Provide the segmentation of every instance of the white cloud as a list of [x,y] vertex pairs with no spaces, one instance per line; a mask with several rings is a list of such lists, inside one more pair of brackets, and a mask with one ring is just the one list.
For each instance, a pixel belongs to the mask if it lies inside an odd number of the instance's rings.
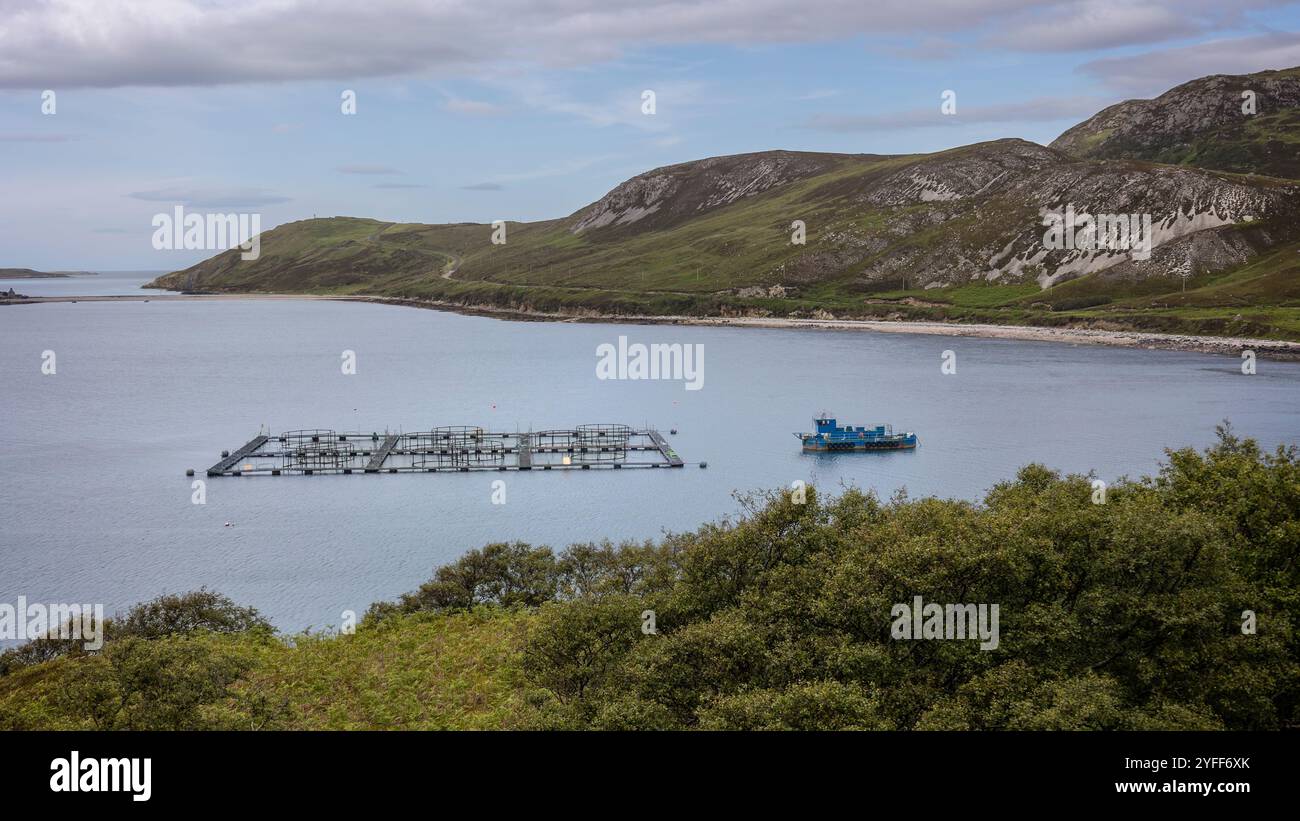
[[77,139],[75,136],[66,134],[46,133],[0,133],[0,142],[58,143],[71,141]]
[[151,202],[159,202],[189,206],[198,208],[253,207],[289,202],[290,198],[271,193],[259,188],[220,188],[180,184],[152,190],[134,192],[127,195],[131,198]]
[[500,106],[489,102],[449,96],[444,106],[447,110],[458,113],[482,116],[501,114],[503,110]]
[[402,173],[396,169],[388,166],[371,164],[352,164],[348,165],[343,165],[336,168],[339,173],[358,175],[389,175]]
[[513,173],[500,174],[495,177],[496,182],[520,182],[537,179],[566,176],[609,161],[615,159],[619,159],[618,155],[609,154],[583,157],[548,165],[544,165],[528,171]]
[[952,115],[941,114],[939,98],[937,94],[933,107],[880,114],[862,115],[821,114],[810,118],[806,124],[808,128],[833,132],[870,132],[932,127],[1011,122],[1039,122],[1078,118],[1090,116],[1113,101],[1098,98],[1068,95],[1038,98],[1015,103],[978,106],[965,106],[958,97],[957,112]]
[[984,36],[982,43],[985,47],[1031,52],[1076,52],[1158,44],[1212,32],[1253,26],[1247,12],[1296,4],[1293,0],[1117,0],[1059,0],[1007,18],[993,33]]
[[1212,74],[1244,74],[1300,65],[1300,33],[1279,32],[1248,37],[1216,40],[1194,45],[1131,56],[1095,60],[1080,67],[1081,71],[1103,81],[1110,87],[1141,96],[1152,96],[1195,78]]
[[1204,26],[1189,1],[1183,8],[1159,3],[1124,0],[1084,0],[1084,2],[1060,5],[1029,15],[1025,22],[1015,23],[989,39],[993,45],[1027,51],[1061,52],[1105,49],[1130,45],[1162,42],[1196,33]]
[[877,0],[868,4],[857,0],[717,0],[707,3],[684,3],[679,0],[427,0],[281,0],[256,3],[249,0],[50,0],[36,5],[22,0],[0,0],[0,88],[37,88],[210,85],[319,79],[350,79],[432,73],[471,73],[505,65],[580,65],[612,59],[631,47],[701,43],[749,44],[840,39],[855,33],[942,34],[999,24],[1031,7],[1033,0]]
[[832,89],[819,89],[795,96],[793,99],[797,101],[810,101],[831,98],[840,95],[840,91]]

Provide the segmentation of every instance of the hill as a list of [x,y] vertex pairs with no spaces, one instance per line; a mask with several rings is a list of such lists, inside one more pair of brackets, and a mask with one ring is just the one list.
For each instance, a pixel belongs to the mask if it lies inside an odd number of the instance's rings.
[[1130,100],[1109,107],[1061,135],[1051,146],[1076,156],[1095,159],[1135,159],[1243,173],[1300,179],[1300,67],[1242,75],[1212,75],[1188,82],[1149,100]]
[[[432,303],[566,314],[824,316],[1048,324],[1300,339],[1300,305],[1290,278],[1300,235],[1300,181],[1196,167],[1193,157],[1173,166],[1135,156],[1077,157],[1081,145],[1121,154],[1124,143],[1089,138],[1085,122],[1049,147],[1017,139],[998,140],[931,154],[890,156],[773,151],[712,158],[659,168],[633,178],[562,220],[507,224],[504,244],[494,244],[492,226],[397,224],[345,217],[289,223],[263,234],[261,258],[245,263],[234,250],[156,280],[154,286],[181,289],[369,294]],[[1049,245],[1044,217],[1077,214],[1122,216],[1150,241],[1149,255],[1113,245]],[[1266,104],[1278,106],[1294,72],[1258,84]],[[1168,93],[1220,97],[1226,85],[1210,77]],[[1161,144],[1176,140],[1175,127],[1150,115],[1144,133],[1167,129]],[[1269,117],[1290,117],[1295,107],[1268,113]],[[1100,123],[1131,120],[1114,113]]]
[[64,278],[74,276],[88,276],[95,275],[91,272],[75,271],[46,272],[25,268],[0,268],[0,279],[33,278]]

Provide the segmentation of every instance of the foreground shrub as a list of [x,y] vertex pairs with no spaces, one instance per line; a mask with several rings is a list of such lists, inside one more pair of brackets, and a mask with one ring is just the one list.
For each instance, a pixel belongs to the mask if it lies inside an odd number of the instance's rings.
[[[546,606],[526,652],[526,671],[543,726],[607,728],[814,729],[1275,729],[1300,724],[1300,653],[1300,465],[1292,448],[1267,454],[1223,428],[1218,445],[1203,453],[1176,450],[1156,478],[1119,482],[1097,505],[1089,477],[1063,476],[1035,464],[990,490],[981,505],[949,500],[897,498],[886,504],[854,490],[826,503],[812,493],[802,505],[782,493],[748,501],[749,514],[738,523],[707,526],[656,557],[657,573],[673,581],[639,597],[561,601]],[[996,649],[982,650],[978,640],[898,640],[891,635],[892,607],[918,596],[926,602],[998,604],[1001,636]],[[641,633],[637,610],[655,609],[657,635]]]

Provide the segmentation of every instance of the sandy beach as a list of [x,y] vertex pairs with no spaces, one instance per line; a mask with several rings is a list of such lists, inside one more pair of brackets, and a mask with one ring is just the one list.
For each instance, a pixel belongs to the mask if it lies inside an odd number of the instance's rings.
[[609,316],[510,311],[488,306],[464,306],[441,302],[368,297],[368,301],[526,321],[542,321],[685,325],[923,334],[964,337],[977,337],[1073,344],[1093,344],[1157,350],[1176,350],[1239,356],[1245,350],[1254,351],[1257,356],[1277,359],[1300,360],[1300,342],[1246,338],[1167,334],[1108,330],[921,321],[827,319],[799,319],[776,317],[702,317],[659,315],[629,315]]
[[0,305],[70,302],[176,301],[181,300],[213,301],[250,299],[261,300],[318,300],[367,302],[446,311],[518,321],[535,321],[685,325],[923,334],[963,337],[976,337],[1072,344],[1092,344],[1158,350],[1176,350],[1239,356],[1244,351],[1254,351],[1257,356],[1277,359],[1300,360],[1300,342],[1245,338],[1166,334],[1126,331],[921,321],[826,319],[798,319],[775,317],[707,317],[632,315],[583,315],[516,311],[487,306],[467,306],[431,300],[418,300],[362,295],[270,294],[244,294],[222,293],[35,297],[0,301]]

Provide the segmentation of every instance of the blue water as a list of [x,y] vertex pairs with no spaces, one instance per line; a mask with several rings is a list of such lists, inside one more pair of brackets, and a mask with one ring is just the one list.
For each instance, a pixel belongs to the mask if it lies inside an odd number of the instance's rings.
[[7,292],[11,287],[18,294],[29,296],[101,296],[135,294],[167,293],[156,289],[142,289],[141,285],[166,272],[162,271],[146,272],[117,271],[65,277],[9,279],[0,277],[0,292]]
[[[284,631],[339,624],[340,614],[417,587],[439,565],[490,541],[519,540],[558,547],[581,540],[653,538],[737,512],[732,492],[810,482],[831,489],[851,483],[887,496],[896,490],[973,499],[1029,461],[1112,479],[1154,471],[1165,447],[1209,445],[1222,418],[1269,447],[1300,440],[1300,364],[1260,361],[1257,375],[1244,376],[1234,357],[983,339],[857,332],[510,322],[415,309],[355,303],[238,300],[189,302],[63,303],[0,307],[0,510],[0,601],[103,602],[109,613],[158,594],[208,586],[261,609]],[[259,432],[303,428],[378,429],[470,424],[496,429],[560,428],[588,422],[616,422],[679,429],[669,440],[690,466],[676,470],[208,478],[206,505],[194,505],[186,468],[203,469]],[[704,388],[695,392],[674,381],[603,381],[596,378],[596,349],[623,334],[632,341],[703,344]],[[887,422],[918,433],[922,445],[913,453],[802,455],[795,437],[823,407],[851,425]],[[357,374],[344,376],[339,365],[344,350],[356,352]],[[957,374],[940,373],[942,351],[956,352]],[[57,374],[41,374],[42,351],[56,352]],[[506,481],[506,505],[492,505],[492,481]]]

